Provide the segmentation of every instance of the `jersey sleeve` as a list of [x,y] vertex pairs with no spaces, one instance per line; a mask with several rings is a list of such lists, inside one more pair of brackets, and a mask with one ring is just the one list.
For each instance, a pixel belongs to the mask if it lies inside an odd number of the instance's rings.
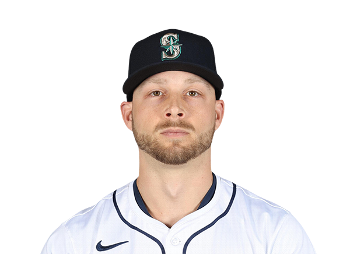
[[315,254],[314,249],[310,240],[306,233],[298,221],[291,214],[287,214],[285,218],[273,241],[271,254]]
[[54,231],[47,241],[43,249],[42,250],[41,254],[76,254],[73,247],[71,237],[70,239],[69,233],[64,223]]

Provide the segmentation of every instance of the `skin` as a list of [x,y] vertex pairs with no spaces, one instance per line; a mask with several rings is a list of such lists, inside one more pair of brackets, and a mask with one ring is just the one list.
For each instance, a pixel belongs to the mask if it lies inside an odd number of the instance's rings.
[[[136,141],[141,135],[157,141],[159,147],[170,155],[179,154],[190,146],[199,142],[200,138],[204,136],[208,138],[210,133],[214,133],[220,126],[224,115],[224,101],[215,99],[215,90],[209,83],[195,74],[179,71],[168,71],[154,75],[147,79],[135,89],[132,102],[122,102],[121,107],[122,117],[127,127],[134,132]],[[179,220],[192,212],[196,211],[205,195],[211,186],[213,180],[211,168],[211,135],[209,146],[189,160],[175,164],[161,161],[150,153],[139,147],[139,176],[137,180],[137,186],[151,216],[160,221],[170,228]]]

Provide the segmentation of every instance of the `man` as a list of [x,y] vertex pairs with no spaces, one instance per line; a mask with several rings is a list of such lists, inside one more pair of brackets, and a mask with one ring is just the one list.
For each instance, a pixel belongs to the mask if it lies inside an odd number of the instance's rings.
[[130,55],[129,76],[122,88],[128,99],[120,105],[124,122],[133,133],[139,148],[139,178],[107,196],[94,206],[82,211],[61,225],[51,236],[43,249],[42,254],[78,254],[106,252],[107,253],[139,253],[148,254],[167,253],[200,254],[229,253],[259,253],[280,254],[284,253],[313,254],[314,250],[305,232],[293,216],[286,210],[249,192],[241,187],[214,174],[211,170],[211,144],[214,133],[219,127],[224,115],[224,102],[220,99],[223,83],[216,71],[213,48],[206,38],[180,30],[170,29],[153,35],[135,44]]

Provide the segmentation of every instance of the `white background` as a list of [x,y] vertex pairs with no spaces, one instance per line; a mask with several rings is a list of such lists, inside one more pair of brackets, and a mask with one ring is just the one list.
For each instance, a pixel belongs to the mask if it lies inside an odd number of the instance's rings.
[[317,166],[318,170],[318,211],[318,253],[346,253],[348,249],[350,230],[348,211],[349,205],[348,191],[349,169],[349,95],[349,29],[345,25],[350,23],[349,9],[345,1],[259,1],[202,1],[194,3],[187,1],[64,1],[13,1],[2,2],[0,13],[0,79],[1,91],[0,95],[1,137],[1,181],[0,185],[1,201],[1,253],[39,253],[40,205],[40,152],[39,148],[40,120],[40,28],[164,28],[168,27],[197,28],[317,28],[318,82],[317,86],[318,108],[318,162]]

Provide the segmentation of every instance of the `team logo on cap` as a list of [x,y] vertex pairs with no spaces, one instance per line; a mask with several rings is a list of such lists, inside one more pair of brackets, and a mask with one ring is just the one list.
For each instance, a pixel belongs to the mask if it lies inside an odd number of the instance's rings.
[[181,52],[181,48],[182,44],[179,44],[179,36],[178,34],[168,33],[162,37],[160,41],[161,47],[165,49],[165,51],[162,51],[161,55],[162,61],[167,60],[172,60],[176,59],[180,56]]

